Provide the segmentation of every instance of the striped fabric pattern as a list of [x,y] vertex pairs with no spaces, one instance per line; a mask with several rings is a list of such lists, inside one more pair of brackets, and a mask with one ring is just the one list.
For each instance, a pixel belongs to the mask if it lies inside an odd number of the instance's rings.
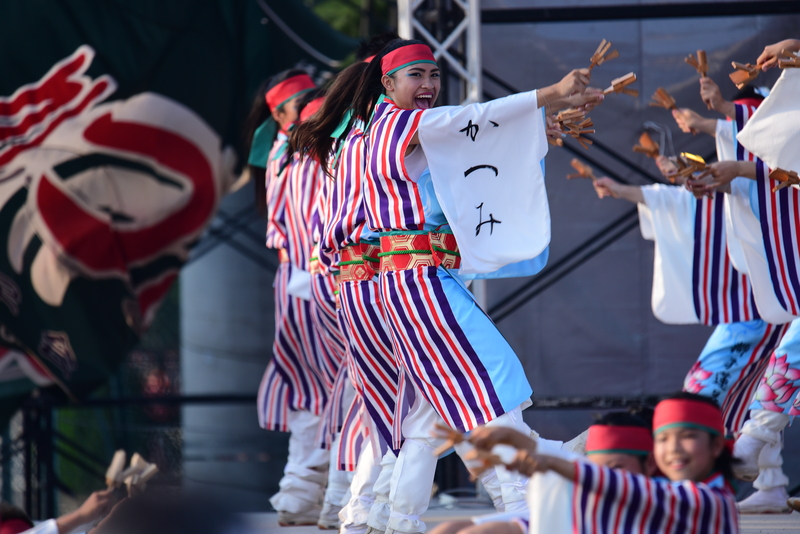
[[772,284],[778,301],[785,310],[795,316],[800,316],[800,252],[797,232],[800,227],[800,191],[794,187],[787,187],[773,193],[772,189],[778,182],[769,178],[766,165],[760,162],[757,166],[757,189],[761,228]]
[[315,345],[318,349],[318,355],[326,385],[330,389],[334,388],[334,383],[345,358],[346,343],[338,322],[335,293],[336,287],[335,281],[332,275],[313,274],[311,278],[311,292],[312,296],[311,305],[311,319],[315,341]]
[[[325,374],[318,359],[318,352],[312,333],[311,307],[309,302],[289,295],[286,290],[291,271],[291,264],[287,262],[280,265],[276,273],[275,284],[275,337],[273,345],[273,356],[262,384],[263,393],[259,391],[258,406],[260,419],[264,428],[285,429],[285,419],[272,419],[277,415],[285,415],[286,411],[275,407],[274,402],[286,402],[289,410],[306,410],[321,416],[328,397]],[[275,379],[267,373],[278,373],[288,391],[285,395],[275,396],[269,389],[269,383],[274,383]]]
[[467,338],[450,306],[448,298],[437,275],[437,267],[422,267],[403,271],[385,272],[379,276],[381,302],[385,307],[387,320],[391,329],[395,351],[400,358],[410,378],[449,426],[463,432],[471,430],[496,418],[505,412],[487,370]]
[[[765,165],[740,144],[736,143],[737,161],[757,161],[757,184],[758,210],[766,256],[773,288],[778,301],[787,312],[800,317],[800,252],[797,233],[800,223],[800,191],[794,187],[787,187],[773,193],[771,189],[779,183],[768,177],[769,172]],[[736,129],[740,132],[755,111],[755,107],[751,106],[736,104]]]
[[365,226],[366,216],[363,200],[362,180],[364,175],[365,157],[365,147],[363,133],[358,127],[354,127],[348,134],[342,144],[341,150],[333,167],[334,180],[328,200],[328,214],[321,242],[323,252],[332,253],[337,252],[349,245],[358,242]]
[[319,269],[324,274],[330,274],[335,270],[336,256],[332,250],[326,249],[319,245],[323,240],[326,223],[330,220],[332,203],[331,200],[334,183],[331,177],[323,173],[312,211],[311,230],[311,234],[312,242],[318,245],[316,248],[316,256],[319,263]]
[[266,201],[267,215],[266,248],[284,248],[286,244],[286,233],[283,218],[286,184],[286,173],[284,169],[287,159],[286,150],[288,139],[284,132],[280,132],[270,151],[266,169]]
[[781,325],[767,324],[765,332],[761,339],[753,349],[743,356],[749,356],[747,362],[725,397],[721,405],[723,420],[726,429],[731,435],[739,432],[746,421],[751,402],[760,383],[769,362],[772,354],[779,344],[791,323]]
[[294,154],[286,170],[285,210],[282,218],[285,222],[286,240],[285,246],[292,264],[306,271],[310,271],[310,260],[314,242],[312,236],[312,226],[315,203],[324,178],[324,173],[320,164],[314,159]]
[[738,514],[734,495],[721,480],[710,480],[707,484],[690,482],[672,483],[580,461],[576,463],[573,503],[573,534],[627,533],[634,534],[738,534]]
[[343,330],[347,332],[348,352],[354,369],[353,378],[357,383],[356,391],[362,396],[366,413],[371,420],[382,446],[377,441],[375,450],[384,450],[389,443],[395,450],[400,448],[400,436],[393,436],[393,426],[397,404],[398,386],[398,366],[393,353],[389,331],[382,312],[378,294],[378,284],[374,281],[344,281],[339,285],[341,306],[340,319]]
[[403,110],[387,99],[377,105],[368,134],[368,152],[365,185],[365,201],[369,226],[374,230],[422,230],[425,222],[424,207],[416,183],[408,175],[404,161],[406,150],[417,131],[422,115],[422,110]]
[[284,432],[288,432],[288,413],[290,402],[289,384],[283,379],[283,375],[279,373],[273,359],[268,365],[263,377],[257,394],[258,418],[260,427],[264,429]]
[[705,197],[697,200],[694,231],[693,292],[695,310],[701,324],[710,325],[725,323],[749,321],[760,317],[756,308],[751,286],[747,276],[739,272],[734,268],[727,251],[727,243],[724,219],[724,194],[718,194],[711,198]]
[[338,465],[338,470],[343,471],[355,471],[357,460],[360,456],[366,441],[369,437],[368,426],[363,423],[363,400],[357,395],[356,395],[344,418],[338,448],[336,452],[336,461]]

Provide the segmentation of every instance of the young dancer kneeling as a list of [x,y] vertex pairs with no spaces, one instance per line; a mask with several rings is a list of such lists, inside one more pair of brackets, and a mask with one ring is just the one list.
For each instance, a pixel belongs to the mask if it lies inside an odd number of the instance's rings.
[[530,476],[536,475],[529,486],[530,534],[561,532],[605,532],[738,533],[738,519],[734,495],[729,483],[732,478],[732,457],[724,437],[721,412],[713,400],[690,393],[681,393],[658,404],[654,416],[654,458],[657,466],[665,478],[654,478],[597,465],[581,459],[570,459],[554,454],[542,454],[530,438],[503,428],[484,428],[473,431],[470,441],[479,449],[490,450],[497,444],[512,445],[518,449],[517,455],[508,467]]

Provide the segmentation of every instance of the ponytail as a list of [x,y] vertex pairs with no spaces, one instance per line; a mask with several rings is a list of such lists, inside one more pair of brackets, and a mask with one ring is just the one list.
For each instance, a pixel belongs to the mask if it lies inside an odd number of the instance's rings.
[[348,67],[337,75],[327,91],[326,97],[320,109],[310,118],[293,129],[290,140],[290,147],[302,150],[322,164],[324,169],[328,169],[325,164],[332,150],[334,140],[331,136],[347,115],[352,103],[361,78],[369,64],[360,61]]

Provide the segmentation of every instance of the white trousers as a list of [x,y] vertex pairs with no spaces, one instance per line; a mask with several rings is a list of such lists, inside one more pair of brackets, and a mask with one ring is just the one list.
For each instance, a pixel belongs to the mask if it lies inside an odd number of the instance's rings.
[[324,503],[330,508],[341,508],[345,506],[349,500],[349,493],[351,481],[354,476],[352,472],[338,470],[337,460],[338,448],[341,438],[341,433],[337,433],[332,443],[329,453],[329,467],[327,484],[327,488],[325,492]]
[[339,516],[342,526],[340,532],[344,534],[348,532],[365,532],[368,518],[375,499],[375,492],[374,487],[380,473],[381,467],[373,452],[372,440],[367,439],[358,459],[350,486],[350,499],[344,508],[340,511]]
[[[420,516],[427,510],[430,500],[435,468],[438,460],[433,454],[434,450],[443,443],[443,439],[434,438],[430,435],[436,424],[445,424],[421,393],[417,392],[415,401],[403,423],[402,429],[405,440],[396,462],[391,482],[390,493],[391,510],[387,526],[387,532],[421,533],[426,531],[426,527]],[[526,508],[526,492],[527,478],[517,473],[510,472],[503,468],[496,468],[496,482],[488,475],[487,481],[490,488],[499,486],[505,511],[514,511]],[[507,426],[516,429],[526,435],[530,435],[530,428],[522,421],[521,409],[518,407],[490,422],[487,426]],[[456,446],[456,452],[462,456],[472,448],[467,442]],[[474,470],[475,466],[465,461],[468,469]]]
[[324,497],[330,452],[319,447],[317,433],[321,418],[307,411],[290,411],[288,417],[288,426],[290,433],[288,458],[283,477],[279,484],[280,491],[269,499],[275,510],[293,513],[301,513],[320,507]]
[[758,460],[759,475],[753,483],[754,487],[759,490],[766,490],[777,487],[788,486],[789,482],[788,478],[782,470],[783,461],[782,457],[783,439],[782,431],[789,423],[790,417],[784,414],[765,410],[751,410],[751,417],[743,426],[742,433],[767,443],[761,450]]
[[391,509],[390,498],[391,482],[398,457],[391,451],[387,451],[381,460],[380,466],[381,468],[380,473],[374,485],[375,500],[370,511],[367,525],[379,531],[386,531]]

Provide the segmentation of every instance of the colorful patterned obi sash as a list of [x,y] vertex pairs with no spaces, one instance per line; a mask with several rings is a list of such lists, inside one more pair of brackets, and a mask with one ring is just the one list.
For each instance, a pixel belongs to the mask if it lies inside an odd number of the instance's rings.
[[309,271],[311,275],[318,275],[323,274],[322,266],[319,260],[320,247],[319,242],[313,246],[310,258],[309,259]]
[[380,244],[380,268],[381,272],[413,269],[418,267],[441,266],[447,269],[458,269],[460,265],[460,255],[455,237],[448,229],[439,231],[394,231],[381,233]]
[[278,249],[278,253],[279,261],[281,264],[290,262],[289,261],[289,257],[287,249],[283,248],[279,248],[281,249]]
[[378,255],[379,248],[376,242],[364,241],[359,243],[349,245],[340,251],[340,258],[339,265],[341,281],[371,281],[376,273],[375,266],[379,262]]

